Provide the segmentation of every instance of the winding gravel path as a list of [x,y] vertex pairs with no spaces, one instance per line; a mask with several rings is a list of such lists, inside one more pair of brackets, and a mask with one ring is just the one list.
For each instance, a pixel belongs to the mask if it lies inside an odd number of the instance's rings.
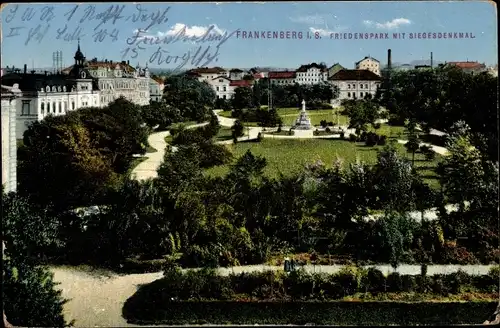
[[[144,156],[148,158],[140,163],[133,169],[132,173],[132,177],[137,180],[144,180],[157,177],[157,170],[163,161],[165,153],[166,146],[165,137],[170,135],[170,131],[163,131],[159,132],[156,132],[150,135],[148,139],[149,145],[158,151],[152,153],[148,153]],[[191,125],[185,128],[190,129],[200,127],[205,125],[209,122],[205,122],[203,123]]]

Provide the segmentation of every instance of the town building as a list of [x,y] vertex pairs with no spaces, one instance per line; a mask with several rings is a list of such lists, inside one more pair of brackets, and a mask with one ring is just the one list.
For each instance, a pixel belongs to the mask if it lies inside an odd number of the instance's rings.
[[[124,97],[131,102],[137,105],[147,105],[150,101],[150,73],[147,66],[143,69],[138,65],[134,69],[129,63],[124,61],[120,62],[114,62],[110,60],[99,61],[95,58],[87,62],[82,53],[83,61],[83,65],[90,75],[89,77],[95,80],[97,84],[96,90],[100,90],[100,103],[102,108],[120,97]],[[68,74],[74,67],[74,65],[63,70],[63,73]],[[77,52],[81,53],[79,44]]]
[[234,68],[236,69],[231,69],[229,72],[229,78],[232,80],[242,80],[246,74],[243,70]]
[[208,82],[220,76],[223,76],[229,78],[229,72],[224,69],[220,67],[216,67],[210,68],[206,67],[202,67],[200,68],[192,69],[186,72],[186,75],[193,77],[195,77],[201,82]]
[[368,70],[380,76],[381,75],[380,68],[380,62],[376,59],[370,56],[368,56],[355,63],[355,69],[360,70]]
[[79,47],[74,56],[75,63],[67,74],[55,73],[57,74],[48,74],[48,71],[41,74],[34,71],[27,72],[27,66],[24,64],[24,72],[17,70],[13,73],[2,76],[2,84],[9,86],[17,84],[22,91],[22,95],[16,103],[16,138],[22,140],[24,133],[33,122],[44,119],[48,115],[63,115],[70,111],[85,107],[101,107],[100,96],[96,80],[95,82],[85,64],[85,58]]
[[306,84],[316,84],[322,82],[326,82],[328,78],[328,72],[327,67],[319,64],[314,63],[305,65],[300,66],[296,71],[296,82],[301,85]]
[[217,99],[221,98],[222,99],[231,99],[234,93],[234,88],[230,87],[231,81],[228,77],[224,76],[218,76],[210,81],[209,83],[215,91]]
[[331,102],[334,107],[340,106],[342,100],[347,99],[362,99],[369,95],[374,96],[381,83],[381,77],[369,70],[349,70],[345,69],[336,73],[336,74],[329,78],[329,82],[334,86],[337,86],[339,90],[339,97]]
[[150,80],[150,101],[155,102],[160,102],[162,99],[165,86],[165,81],[161,78],[156,76],[152,76]]
[[270,72],[268,73],[268,77],[271,83],[271,84],[282,85],[292,85],[296,83],[297,73],[294,71],[273,71],[275,72]]
[[13,86],[7,86],[1,85],[1,111],[2,155],[2,185],[6,193],[11,192],[15,192],[17,188],[17,150],[16,127],[17,105],[18,99],[22,94],[18,84],[14,84]]
[[338,63],[333,64],[328,70],[328,77],[330,77],[337,73],[339,71],[346,68],[343,67],[343,66]]
[[463,62],[447,62],[443,65],[447,66],[456,67],[460,69],[464,72],[471,73],[475,74],[483,72],[487,70],[486,65],[478,62],[474,62],[467,61]]

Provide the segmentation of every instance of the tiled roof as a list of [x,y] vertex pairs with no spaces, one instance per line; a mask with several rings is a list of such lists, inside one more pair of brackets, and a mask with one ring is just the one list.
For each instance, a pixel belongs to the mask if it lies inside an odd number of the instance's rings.
[[211,80],[224,79],[231,81],[228,77],[224,76],[218,76],[214,78]]
[[288,71],[284,72],[269,72],[268,76],[270,79],[274,79],[278,78],[282,79],[287,78],[295,78],[296,76],[296,72],[292,71]]
[[262,73],[255,73],[254,75],[253,73],[253,78],[256,79],[260,79],[264,78],[264,74]]
[[154,76],[150,78],[152,79],[156,82],[160,84],[164,84],[165,80],[157,76]]
[[189,71],[190,73],[205,74],[217,74],[226,72],[226,70],[220,67],[206,68],[208,67],[203,67],[199,68],[193,69]]
[[381,77],[376,74],[368,70],[349,70],[343,69],[338,72],[329,78],[329,80],[342,80],[346,81],[350,80],[371,81],[380,81]]
[[236,69],[231,69],[230,72],[233,73],[243,73],[244,71],[240,69],[234,68]]
[[367,56],[365,57],[359,61],[355,63],[357,65],[361,62],[367,59],[370,59],[380,63],[378,60],[370,56]]
[[485,65],[477,62],[448,62],[447,64],[463,69],[480,68],[485,68]]
[[[88,62],[86,68],[91,69],[106,68],[115,69],[116,66],[119,65],[120,69],[126,72],[132,72],[136,71],[136,69],[128,64],[113,62],[115,63],[107,62]],[[66,74],[70,72],[74,65],[71,66],[66,68],[61,71]]]
[[315,63],[310,63],[312,64],[304,65],[300,66],[298,70],[297,68],[297,72],[306,72],[311,68],[317,68],[321,70],[322,71],[326,71],[326,67],[323,66]]
[[250,87],[252,85],[252,81],[248,80],[235,80],[230,82],[230,86],[241,87]]

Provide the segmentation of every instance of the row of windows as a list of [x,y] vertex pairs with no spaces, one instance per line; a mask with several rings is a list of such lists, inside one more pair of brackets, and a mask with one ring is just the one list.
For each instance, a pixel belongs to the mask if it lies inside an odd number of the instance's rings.
[[65,92],[67,91],[66,86],[55,86],[49,87],[51,86],[46,86],[45,89],[43,88],[39,91],[44,92]]
[[[356,92],[348,92],[347,95],[348,98],[356,98]],[[359,96],[362,98],[370,93],[368,92],[359,92]]]
[[317,77],[320,76],[324,76],[324,74],[320,73],[297,73],[297,75],[302,76],[313,76]]
[[282,84],[294,84],[295,82],[296,81],[289,79],[291,80],[272,80],[273,83]]
[[[216,91],[220,91],[220,87],[218,85],[216,88]],[[224,86],[222,91],[227,91],[227,87],[225,86]]]
[[[363,89],[363,85],[365,89],[368,89],[368,84],[364,84],[364,86],[361,82],[359,85],[360,89]],[[348,89],[351,89],[351,86],[353,90],[354,89],[356,88],[356,84],[349,84],[347,85]]]
[[[47,114],[54,113],[58,112],[59,113],[67,112],[68,104],[65,100],[64,102],[51,103],[51,102],[44,103],[43,101],[41,104],[41,114],[45,116],[45,109],[47,113]],[[71,109],[74,110],[75,108],[75,103],[73,100],[71,103]]]
[[[224,95],[223,94],[222,99],[227,99],[227,97],[228,96]],[[218,94],[217,97],[217,99],[220,99],[221,98]]]

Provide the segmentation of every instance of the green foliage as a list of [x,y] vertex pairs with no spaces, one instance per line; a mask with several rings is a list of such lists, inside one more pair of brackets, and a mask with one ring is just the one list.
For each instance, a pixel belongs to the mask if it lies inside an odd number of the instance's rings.
[[242,123],[238,120],[237,119],[232,127],[231,126],[233,140],[237,141],[236,140],[236,139],[243,136],[244,134],[244,127]]
[[241,109],[257,107],[253,100],[253,96],[252,89],[248,87],[239,87],[234,90],[234,94],[232,100],[232,107],[235,109]]
[[130,299],[126,304],[125,317],[132,323],[146,325],[228,324],[289,325],[289,324],[304,325],[308,324],[349,326],[354,325],[380,326],[387,325],[403,326],[408,325],[442,325],[444,321],[448,324],[475,324],[482,321],[493,313],[498,302],[427,302],[410,303],[404,302],[316,302],[306,301],[284,302],[280,301],[266,302],[219,301],[169,302],[168,307],[161,307],[151,301],[138,304],[139,299]]
[[[172,268],[165,272],[164,278],[142,287],[125,303],[124,312],[127,317],[145,320],[160,320],[167,317],[155,317],[160,314],[167,315],[176,304],[182,304],[187,305],[194,301],[198,304],[208,301],[238,301],[244,304],[255,304],[259,301],[269,305],[273,302],[279,301],[290,306],[298,302],[308,301],[315,305],[328,304],[329,307],[334,306],[333,300],[340,300],[348,296],[363,294],[377,294],[381,296],[385,293],[403,290],[409,293],[416,292],[417,283],[426,283],[417,287],[426,294],[437,293],[444,295],[457,295],[467,290],[483,293],[491,293],[490,286],[476,277],[459,272],[448,275],[437,275],[430,277],[418,277],[393,273],[386,278],[381,272],[373,268],[366,270],[361,270],[357,268],[346,268],[335,274],[308,273],[299,269],[288,274],[281,272],[261,272],[234,274],[227,276],[217,275],[215,271],[208,269],[184,272]],[[175,320],[171,311],[170,320]],[[432,303],[412,303],[416,304],[434,304]],[[220,318],[220,312],[214,319]],[[388,304],[397,305],[396,301]],[[423,320],[420,316],[419,323]]]
[[348,100],[343,103],[344,110],[342,114],[349,117],[349,128],[353,128],[360,131],[366,131],[368,123],[375,126],[375,122],[379,117],[379,107],[377,103],[373,101],[369,100]]
[[181,113],[179,109],[166,104],[165,102],[152,102],[151,104],[143,106],[141,109],[141,115],[146,124],[151,128],[157,127],[158,130],[164,130],[176,122],[182,121]]
[[205,82],[200,82],[196,79],[185,76],[171,76],[166,79],[163,99],[167,105],[179,109],[181,116],[188,121],[203,121],[211,112],[214,108],[216,96],[215,91]]

